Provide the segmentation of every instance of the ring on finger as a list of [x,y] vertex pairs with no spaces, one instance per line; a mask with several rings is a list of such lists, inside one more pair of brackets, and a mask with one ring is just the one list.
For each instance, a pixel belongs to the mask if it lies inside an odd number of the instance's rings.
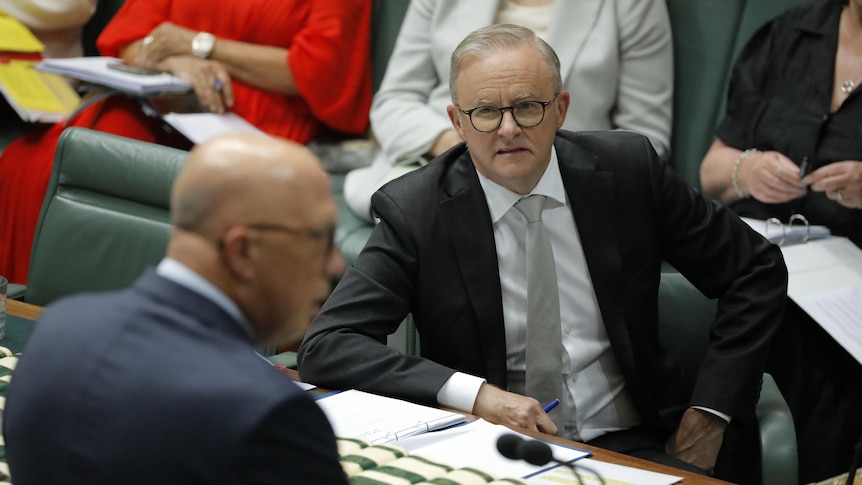
[[145,37],[142,42],[143,47],[147,47],[153,42],[154,38],[152,35],[149,35]]
[[844,201],[844,197],[842,189],[839,189],[837,192],[837,199],[840,201]]

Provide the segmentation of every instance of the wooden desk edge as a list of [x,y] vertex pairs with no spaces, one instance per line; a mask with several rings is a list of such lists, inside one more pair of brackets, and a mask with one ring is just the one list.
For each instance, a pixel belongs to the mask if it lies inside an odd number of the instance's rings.
[[[590,458],[600,461],[670,475],[684,478],[680,483],[687,485],[729,485],[729,483],[715,478],[699,475],[672,467],[655,463],[631,456],[599,448],[585,444],[521,428],[506,426],[517,432],[547,441],[558,443],[565,446],[581,449],[593,453]],[[300,381],[298,371],[289,368],[286,373],[296,381]],[[324,389],[316,388],[317,392],[328,392]]]
[[43,307],[15,300],[7,299],[6,313],[10,315],[31,320],[36,320],[41,314],[44,309]]

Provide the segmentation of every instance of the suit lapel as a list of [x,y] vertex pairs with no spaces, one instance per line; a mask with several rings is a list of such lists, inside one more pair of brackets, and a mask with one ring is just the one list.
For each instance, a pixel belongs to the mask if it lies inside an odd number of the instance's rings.
[[562,179],[571,204],[574,219],[605,327],[616,354],[625,368],[633,368],[631,345],[622,310],[624,306],[619,290],[622,268],[615,208],[617,203],[614,185],[614,173],[598,171],[596,156],[558,136],[555,145],[558,155]]
[[488,371],[487,377],[490,383],[506,388],[506,360],[505,337],[503,322],[501,288],[493,232],[487,203],[468,153],[465,149],[461,156],[457,159],[443,181],[443,190],[452,197],[441,202],[440,207],[444,222],[452,239],[451,243],[457,260],[476,319],[480,336],[483,343],[482,358]]
[[586,42],[598,17],[602,4],[606,0],[580,0],[576,1],[557,1],[552,11],[552,18],[549,28],[547,41],[554,49],[560,59],[562,75],[564,86]]

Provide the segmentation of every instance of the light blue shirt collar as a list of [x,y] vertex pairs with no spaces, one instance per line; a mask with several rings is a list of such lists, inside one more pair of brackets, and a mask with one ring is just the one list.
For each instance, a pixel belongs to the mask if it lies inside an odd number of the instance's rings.
[[156,268],[156,273],[165,278],[203,296],[227,312],[239,325],[248,336],[251,341],[255,342],[257,338],[256,332],[238,306],[219,289],[214,285],[188,267],[176,260],[165,257]]
[[[496,224],[523,196],[514,192],[490,180],[477,171],[490,211],[492,224]],[[556,201],[561,205],[566,204],[566,195],[559,168],[558,160],[555,148],[552,145],[551,157],[547,167],[539,182],[529,195],[543,195]]]

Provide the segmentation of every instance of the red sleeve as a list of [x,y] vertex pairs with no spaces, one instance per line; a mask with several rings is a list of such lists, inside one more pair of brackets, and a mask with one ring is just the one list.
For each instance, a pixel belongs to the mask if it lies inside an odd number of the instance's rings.
[[356,134],[364,133],[368,126],[371,101],[370,33],[371,0],[312,0],[308,20],[291,45],[287,61],[299,92],[306,101],[315,117],[335,130]]
[[171,0],[126,0],[121,8],[103,30],[97,41],[97,46],[102,55],[109,56],[119,56],[119,50],[126,45],[145,36],[162,22],[167,20]]

